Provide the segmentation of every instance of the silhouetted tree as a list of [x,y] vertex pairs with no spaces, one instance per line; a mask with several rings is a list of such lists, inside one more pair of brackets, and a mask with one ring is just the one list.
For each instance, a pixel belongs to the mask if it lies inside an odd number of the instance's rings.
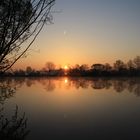
[[88,65],[87,64],[83,64],[78,68],[82,71],[85,71],[89,69]]
[[47,62],[45,66],[45,69],[49,71],[55,70],[55,64],[52,62]]
[[100,64],[96,63],[98,64],[93,64],[91,67],[91,72],[93,76],[101,76],[103,73],[104,69],[104,65],[102,64]]
[[114,66],[115,70],[120,71],[124,69],[125,67],[126,69],[124,62],[120,60],[116,60],[116,63],[115,61]]
[[108,63],[107,62],[104,66],[104,70],[108,72],[110,72],[112,68],[110,64]]
[[68,75],[75,76],[80,76],[81,72],[80,74],[80,66],[81,65],[77,64],[75,66],[70,68],[68,71]]
[[77,63],[74,67],[74,69],[80,70],[78,69],[80,69],[80,65],[78,64]]
[[129,60],[126,65],[127,65],[127,72],[129,76],[134,76],[136,74],[135,69],[135,65],[132,60]]
[[80,65],[76,64],[75,66],[69,66],[69,68],[67,70],[63,68],[56,68],[56,65],[52,62],[47,62],[44,68],[40,70],[37,70],[33,69],[29,66],[24,70],[21,69],[13,71],[12,70],[8,72],[8,71],[4,74],[1,76],[67,76],[105,76],[140,76],[140,56],[137,56],[135,59],[131,60],[130,60],[126,63],[125,63],[121,60],[117,60],[112,67],[109,63],[101,64],[97,63],[92,65],[90,69],[87,64],[84,64]]
[[103,71],[104,69],[104,65],[102,64],[93,64],[91,67],[91,69],[99,71]]
[[26,71],[27,76],[28,75],[32,74],[33,70],[30,66],[27,66]]
[[127,62],[127,66],[129,70],[133,70],[134,68],[134,64],[132,60],[130,60]]
[[[17,60],[23,56],[32,44],[42,29],[45,23],[51,23],[52,19],[52,17],[50,13],[51,8],[54,4],[55,0],[1,0],[0,3],[0,71],[5,71],[11,67]],[[28,39],[29,42],[26,42]],[[27,43],[23,45],[24,42],[25,43]]]
[[133,63],[134,61],[135,68],[138,70],[140,70],[140,56],[136,56],[138,57],[134,58]]

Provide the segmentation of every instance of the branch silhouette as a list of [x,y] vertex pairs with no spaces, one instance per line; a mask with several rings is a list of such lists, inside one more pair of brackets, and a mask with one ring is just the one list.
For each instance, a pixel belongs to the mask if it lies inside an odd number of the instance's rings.
[[4,71],[4,72],[11,68],[11,66],[15,64],[17,60],[24,56],[39,34],[45,24],[51,24],[52,20],[51,9],[55,2],[55,0],[9,0],[5,0],[0,2],[0,53],[0,71]]

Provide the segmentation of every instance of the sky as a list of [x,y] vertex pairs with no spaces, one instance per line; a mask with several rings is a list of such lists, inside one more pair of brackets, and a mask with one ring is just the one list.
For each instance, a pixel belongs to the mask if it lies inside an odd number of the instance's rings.
[[21,59],[15,64],[14,68],[20,68],[25,69],[28,65],[36,69],[40,69],[44,67],[46,62],[50,61],[61,67],[65,65],[86,64],[90,65],[96,63],[107,63],[113,64],[117,59],[121,59],[125,62],[130,59],[133,59],[135,56],[140,55],[140,0],[57,0],[52,10],[53,19],[53,24],[45,26],[40,34],[30,49],[26,58]]

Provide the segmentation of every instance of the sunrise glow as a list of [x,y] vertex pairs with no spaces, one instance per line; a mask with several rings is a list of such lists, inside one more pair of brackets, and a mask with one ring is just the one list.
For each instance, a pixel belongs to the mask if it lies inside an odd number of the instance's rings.
[[130,59],[132,59],[139,54],[140,50],[139,44],[140,44],[139,38],[140,34],[140,21],[139,16],[140,10],[139,9],[140,2],[137,0],[128,1],[124,0],[117,1],[113,0],[107,2],[103,0],[99,0],[85,1],[77,0],[75,3],[75,0],[68,1],[60,0],[55,3],[54,9],[63,9],[63,12],[60,14],[53,14],[54,20],[53,22],[54,24],[50,26],[44,26],[43,30],[40,34],[38,38],[34,43],[29,53],[28,57],[19,60],[14,66],[15,69],[26,69],[27,66],[31,66],[32,68],[40,70],[44,67],[47,61],[51,61],[57,66],[61,66],[65,71],[69,69],[68,64],[72,66],[84,64],[88,64],[90,66],[95,63],[101,63],[103,64],[108,63],[113,64],[117,59],[121,59],[125,62]]
[[65,70],[68,70],[68,66],[66,64],[64,67]]
[[46,139],[50,140],[57,139],[67,140],[67,138],[80,140],[84,139],[97,140],[140,140],[140,46],[140,0],[0,0],[0,140],[9,140],[18,139],[35,140]]

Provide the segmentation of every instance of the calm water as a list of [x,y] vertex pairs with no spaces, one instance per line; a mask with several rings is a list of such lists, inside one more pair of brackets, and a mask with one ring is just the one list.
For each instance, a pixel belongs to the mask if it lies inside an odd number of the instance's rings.
[[7,140],[13,138],[24,138],[28,140],[50,140],[54,139],[59,140],[63,139],[68,140],[76,140],[80,139],[89,140],[123,140],[127,139],[134,140],[140,140],[140,79],[136,78],[127,79],[127,78],[112,79],[108,79],[82,78],[70,78],[64,77],[66,78],[3,78],[5,79],[0,78],[0,140],[4,139],[5,136]]

